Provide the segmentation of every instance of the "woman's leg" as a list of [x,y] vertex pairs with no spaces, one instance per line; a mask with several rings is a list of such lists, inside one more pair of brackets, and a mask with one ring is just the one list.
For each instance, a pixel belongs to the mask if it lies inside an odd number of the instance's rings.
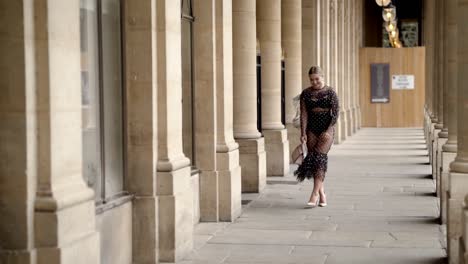
[[[322,182],[318,177],[314,177],[314,186],[311,194],[309,199],[309,203],[316,204],[320,196],[319,193],[322,183]],[[313,155],[313,150],[315,149],[316,145],[318,142],[318,138],[315,134],[310,131],[307,134],[307,147],[309,152]]]
[[324,183],[323,183],[325,176],[325,172],[328,161],[328,157],[327,155],[333,143],[334,137],[334,127],[330,127],[318,137],[317,142],[315,146],[315,151],[323,155],[326,155],[323,157],[327,159],[325,161],[325,167],[318,171],[318,174],[316,178],[319,178],[321,182],[319,185],[320,187],[318,191],[320,195],[320,203],[322,204],[326,204],[326,197],[324,189]]

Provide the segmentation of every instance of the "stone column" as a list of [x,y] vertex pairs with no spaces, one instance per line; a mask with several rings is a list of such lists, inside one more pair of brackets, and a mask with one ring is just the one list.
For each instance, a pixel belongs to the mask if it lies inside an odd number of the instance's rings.
[[440,21],[437,28],[438,37],[437,60],[437,81],[439,101],[438,111],[439,115],[438,124],[437,124],[440,128],[440,132],[436,136],[437,140],[435,142],[435,159],[433,162],[433,174],[436,179],[436,184],[437,196],[441,198],[441,181],[440,181],[442,165],[442,147],[446,142],[448,138],[447,122],[445,120],[447,113],[446,109],[447,99],[447,86],[445,80],[446,70],[444,47],[446,43],[445,33],[445,11],[446,1],[437,1],[438,6],[437,12],[438,12],[437,16]]
[[330,25],[330,0],[319,0],[320,2],[320,43],[320,60],[319,64],[323,71],[325,81],[325,85],[330,83]]
[[34,46],[33,1],[16,1],[0,0],[4,22],[0,24],[0,85],[2,92],[0,99],[0,118],[1,122],[0,131],[0,199],[2,206],[0,206],[0,263],[7,263],[36,264],[36,252],[34,248],[34,202],[36,189],[38,158],[36,154],[38,142],[36,136],[37,125],[35,115],[36,110],[35,79]]
[[[330,81],[330,85],[334,88],[338,96],[340,101],[342,100],[341,88],[340,87],[339,78],[340,70],[338,62],[338,49],[339,45],[338,32],[338,14],[337,10],[338,6],[337,0],[330,0],[330,6],[329,4],[330,12],[330,36],[329,34],[330,42],[329,41],[330,49],[330,77],[327,79]],[[341,139],[340,135],[342,132],[342,122],[337,122],[335,126],[335,143],[341,143]]]
[[302,68],[302,72],[303,84],[304,88],[306,87],[310,87],[310,82],[308,72],[311,66],[318,65],[320,64],[320,51],[321,47],[320,42],[320,2],[316,0],[302,0]]
[[432,66],[431,57],[429,53],[430,47],[431,30],[430,29],[430,18],[431,18],[430,14],[431,0],[424,0],[424,11],[423,9],[425,19],[423,21],[423,45],[425,46],[426,54],[425,80],[425,125],[424,127],[425,131],[425,135],[428,147],[429,147],[430,131],[431,118],[432,112],[431,108],[432,100],[431,94],[432,90],[432,84],[430,80],[429,70]]
[[358,129],[358,120],[357,107],[358,93],[357,88],[359,84],[357,83],[359,72],[359,66],[357,63],[358,51],[357,46],[358,38],[357,40],[358,32],[357,14],[358,2],[360,1],[351,1],[352,6],[351,11],[351,21],[350,25],[351,31],[351,41],[350,41],[352,53],[351,54],[352,58],[351,69],[351,73],[352,79],[351,77],[352,89],[352,106],[351,110],[352,112],[351,119],[353,123],[352,128],[352,134],[356,133]]
[[34,226],[34,236],[38,264],[72,263],[99,263],[99,235],[96,231],[95,222],[95,208],[94,193],[85,183],[82,176],[81,92],[80,79],[80,28],[79,12],[80,4],[78,0],[66,1],[48,0],[46,1],[34,1],[34,7],[27,1],[27,25],[31,27],[34,20],[34,41],[31,34],[26,47],[34,46],[34,58],[28,64],[33,64],[34,70],[26,74],[36,74],[26,83],[33,91],[28,111],[35,111],[34,121],[30,125],[37,125],[37,129],[28,140],[27,146],[32,147],[29,158],[37,157],[37,163],[29,169],[37,172],[37,189],[35,203]]
[[194,2],[194,16],[197,18],[193,29],[194,36],[193,45],[194,69],[194,90],[195,102],[204,102],[201,104],[197,104],[194,109],[195,127],[195,142],[196,160],[197,167],[200,171],[200,220],[215,222],[219,220],[219,206],[218,202],[219,192],[219,184],[216,160],[217,134],[216,84],[217,80],[216,35],[216,13],[215,0],[199,0]]
[[466,15],[468,11],[468,0],[458,0],[457,11],[457,66],[457,138],[457,154],[455,159],[450,165],[448,200],[447,232],[448,236],[448,251],[449,263],[463,263],[459,256],[463,256],[466,251],[464,247],[459,248],[462,228],[466,223],[461,223],[462,211],[462,203],[468,191],[468,124],[465,119],[468,114],[468,107],[465,105],[468,100],[468,66],[468,47],[465,45],[468,40],[468,18]]
[[289,147],[291,152],[300,142],[300,129],[294,127],[291,122],[296,113],[296,109],[293,104],[293,98],[301,93],[303,88],[302,79],[302,11],[301,0],[281,0],[281,28],[282,46],[284,50],[285,59],[285,88],[286,126],[288,131]]
[[355,81],[356,89],[355,87],[356,95],[356,125],[357,129],[361,129],[361,120],[360,97],[360,73],[359,71],[360,49],[363,45],[363,1],[357,1],[357,7],[356,11],[357,13],[355,18],[356,20],[356,31],[357,29],[356,36],[356,62],[355,62],[357,73],[356,71]]
[[267,168],[267,176],[283,176],[288,174],[289,170],[289,143],[287,137],[287,131],[281,121],[281,0],[257,0],[256,12],[257,14],[257,35],[260,43],[261,55],[261,76],[263,76],[261,84],[262,102],[262,132],[265,138],[265,144]]
[[266,156],[264,144],[264,139],[257,129],[257,125],[256,60],[256,5],[255,1],[247,0],[235,0],[233,3],[233,87],[234,109],[234,136],[239,144],[240,160],[240,164],[242,168],[242,192],[260,192],[266,185]]
[[233,128],[233,47],[232,31],[233,29],[232,20],[232,0],[216,0],[216,69],[217,125],[217,135],[216,160],[218,173],[219,205],[219,221],[232,221],[240,215],[241,211],[241,168],[239,165],[239,145],[234,141]]
[[447,222],[447,200],[449,164],[455,159],[457,148],[457,0],[450,0],[446,2],[445,14],[446,32],[445,60],[446,62],[446,86],[447,91],[445,99],[447,99],[447,118],[445,124],[447,124],[448,132],[448,140],[442,147],[442,169],[440,181],[441,195],[440,207],[442,224]]
[[129,192],[134,194],[132,221],[133,251],[133,263],[158,263],[158,199],[156,195],[156,175],[157,147],[157,86],[156,65],[157,61],[156,54],[156,18],[155,9],[156,2],[152,0],[144,1],[124,1],[125,9],[124,28],[126,37],[124,54],[125,60],[126,118],[126,125],[128,129],[126,137],[127,147],[127,167],[128,171],[125,185]]
[[439,61],[440,57],[438,56],[440,49],[440,42],[443,41],[439,38],[440,34],[440,23],[436,20],[440,19],[439,14],[441,6],[441,1],[435,1],[430,4],[432,9],[431,10],[430,19],[433,24],[430,24],[432,31],[433,37],[431,40],[430,54],[432,66],[430,69],[429,76],[432,78],[429,80],[432,84],[432,117],[431,121],[430,158],[430,162],[432,166],[432,174],[434,179],[438,182],[436,177],[437,175],[436,170],[437,162],[437,151],[438,135],[442,128],[442,123],[438,120],[444,117],[440,117],[439,109],[440,111],[439,104],[441,102],[439,92],[440,87],[439,84],[439,74],[440,76],[439,67]]
[[351,136],[353,132],[353,128],[354,122],[352,118],[352,107],[353,87],[352,82],[353,76],[351,75],[353,66],[352,61],[352,44],[351,31],[353,30],[351,27],[353,1],[344,1],[344,37],[345,49],[344,53],[345,59],[344,69],[345,75],[345,82],[344,86],[345,92],[345,103],[346,111],[347,127],[346,136]]
[[436,24],[436,43],[435,50],[436,62],[434,71],[435,81],[437,93],[437,116],[438,120],[436,125],[438,129],[442,130],[444,121],[444,72],[443,68],[444,58],[444,33],[445,29],[444,24],[444,15],[445,1],[436,1],[436,19],[438,20]]
[[348,127],[349,125],[347,117],[348,107],[347,103],[348,97],[348,88],[346,68],[346,44],[347,46],[346,37],[346,22],[347,12],[345,9],[345,0],[337,0],[338,20],[338,78],[339,78],[337,91],[338,91],[340,102],[340,116],[339,121],[341,124],[341,130],[339,136],[341,140],[345,140],[347,137]]
[[425,82],[426,88],[426,92],[428,95],[427,100],[428,109],[427,130],[426,134],[429,157],[430,162],[432,163],[432,151],[434,131],[434,121],[438,121],[435,118],[433,91],[434,89],[434,39],[435,29],[434,31],[435,23],[434,21],[435,17],[434,13],[435,11],[435,0],[425,0],[425,34],[424,44],[426,48],[426,69],[425,74],[426,78]]
[[164,213],[159,214],[159,248],[160,262],[176,262],[193,249],[193,204],[192,191],[190,187],[190,160],[183,155],[182,144],[182,107],[181,102],[182,98],[181,59],[181,30],[180,1],[166,0],[158,0],[156,9],[157,26],[157,47],[156,51],[157,61],[157,86],[158,136],[157,191],[159,202],[159,211]]

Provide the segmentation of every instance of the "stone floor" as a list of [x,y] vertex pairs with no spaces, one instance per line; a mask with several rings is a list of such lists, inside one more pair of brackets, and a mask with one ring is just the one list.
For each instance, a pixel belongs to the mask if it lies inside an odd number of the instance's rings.
[[309,264],[322,263],[330,264],[345,263],[409,263],[414,264],[425,263],[445,263],[445,255],[444,226],[438,225],[438,206],[434,183],[430,175],[430,167],[421,129],[377,129],[367,128],[360,131],[341,145],[334,145],[329,156],[329,170],[326,180],[326,189],[329,206],[324,208],[304,208],[313,186],[311,182],[297,183],[292,175],[268,178],[268,185],[261,194],[243,194],[244,207],[242,216],[233,223],[202,223],[196,227],[195,249],[183,264],[242,263],[305,263]]

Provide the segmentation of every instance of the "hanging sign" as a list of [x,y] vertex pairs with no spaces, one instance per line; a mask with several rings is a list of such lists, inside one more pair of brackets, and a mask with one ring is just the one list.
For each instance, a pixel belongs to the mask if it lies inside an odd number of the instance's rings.
[[405,90],[414,89],[414,75],[392,75],[392,89],[399,90]]

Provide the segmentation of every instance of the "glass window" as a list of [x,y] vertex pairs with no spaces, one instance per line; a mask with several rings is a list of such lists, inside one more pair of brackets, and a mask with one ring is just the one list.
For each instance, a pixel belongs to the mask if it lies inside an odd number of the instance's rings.
[[123,124],[123,101],[121,43],[120,0],[80,0],[81,66],[82,110],[83,160],[83,172],[84,178],[88,185],[94,189],[96,196],[96,202],[101,203],[123,193],[124,187],[124,163]]

